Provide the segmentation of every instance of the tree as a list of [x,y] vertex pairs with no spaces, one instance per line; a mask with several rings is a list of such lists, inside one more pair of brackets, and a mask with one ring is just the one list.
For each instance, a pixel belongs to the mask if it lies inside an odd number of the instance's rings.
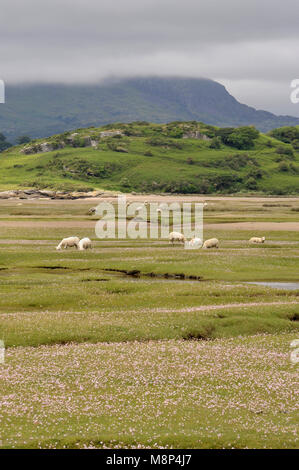
[[227,139],[229,145],[230,145],[239,149],[249,149],[253,147],[254,145],[254,141],[259,135],[259,131],[257,131],[254,127],[248,126],[243,126],[245,127],[240,127],[235,129],[234,132],[229,135]]
[[1,132],[0,135],[0,152],[1,152],[12,146],[12,144],[8,143],[10,142],[7,142],[6,138]]
[[286,126],[284,127],[278,128],[271,131],[269,134],[270,135],[275,138],[285,143],[290,143],[294,140],[295,140],[299,139],[299,128],[296,126]]
[[212,149],[220,149],[221,147],[221,140],[220,136],[216,136],[218,137],[214,137],[211,141],[209,147]]
[[19,136],[16,140],[16,141],[18,145],[25,144],[31,142],[31,138],[29,136],[25,135],[21,136]]

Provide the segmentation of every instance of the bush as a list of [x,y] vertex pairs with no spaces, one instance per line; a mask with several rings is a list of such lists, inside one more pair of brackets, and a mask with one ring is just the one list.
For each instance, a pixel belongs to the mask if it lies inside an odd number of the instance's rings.
[[299,140],[299,128],[298,128],[294,126],[287,126],[279,128],[278,128],[271,131],[269,134],[273,137],[285,143],[290,143],[295,140]]
[[173,141],[169,139],[158,136],[155,136],[148,139],[147,139],[145,143],[148,145],[161,147],[168,148],[166,147],[181,149],[183,148],[183,144],[182,143]]
[[278,166],[279,171],[281,172],[285,172],[289,171],[289,166],[287,162],[283,161],[281,161]]
[[247,181],[245,183],[246,188],[251,190],[255,190],[257,189],[257,185],[256,181],[253,177],[249,177]]
[[210,143],[209,146],[212,149],[220,149],[221,147],[221,140],[220,136],[216,136],[218,137],[214,137]]
[[128,179],[129,178],[123,177],[120,181],[121,186],[126,189],[130,188],[131,186],[131,184]]
[[292,141],[292,145],[295,150],[299,150],[299,139],[296,139]]
[[276,153],[280,154],[281,155],[287,155],[292,157],[294,156],[294,152],[292,148],[289,147],[279,146],[276,149]]
[[237,128],[224,128],[217,130],[217,134],[225,145],[229,145],[236,148],[241,149],[249,149],[254,147],[254,140],[259,136],[259,132],[252,126],[245,126]]
[[184,133],[182,129],[178,127],[175,127],[168,130],[167,135],[172,138],[182,138],[182,137]]
[[1,132],[0,135],[0,152],[1,152],[7,149],[13,145],[8,142],[7,142],[6,138]]
[[19,145],[25,144],[31,142],[31,138],[29,136],[25,135],[24,136],[20,136],[16,139],[16,143]]
[[233,133],[228,136],[228,144],[239,149],[249,149],[253,147],[254,147],[254,141],[259,135],[259,133],[255,128],[247,126],[246,127],[242,127],[235,129]]

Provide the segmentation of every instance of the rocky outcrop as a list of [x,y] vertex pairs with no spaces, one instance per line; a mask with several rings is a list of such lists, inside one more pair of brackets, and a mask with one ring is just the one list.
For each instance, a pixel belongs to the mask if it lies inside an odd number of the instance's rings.
[[31,154],[41,153],[50,152],[55,150],[64,148],[66,144],[62,141],[56,142],[58,141],[54,141],[52,142],[44,142],[33,144],[27,145],[20,150],[20,153],[28,155]]
[[120,130],[112,130],[108,131],[104,131],[100,132],[100,137],[102,138],[109,137],[113,137],[117,135],[121,136],[125,136],[124,135]]
[[211,140],[209,137],[204,134],[203,134],[199,131],[189,131],[183,135],[183,138],[192,138],[202,140],[208,141]]
[[106,193],[102,191],[97,191],[81,192],[77,191],[69,192],[63,191],[45,190],[29,189],[27,190],[18,190],[4,191],[0,192],[0,200],[3,199],[77,199],[96,198],[100,197],[111,196],[111,193]]
[[[96,148],[100,140],[96,140],[95,135],[82,135],[77,132],[71,134],[64,137],[64,141],[62,140],[52,140],[39,143],[32,143],[23,147],[20,151],[20,153],[28,155],[32,154],[49,152],[61,149],[68,145],[75,148],[80,147],[91,147]],[[120,136],[125,136],[120,130],[111,130],[109,131],[103,131],[98,135],[98,139],[109,137]],[[122,149],[118,151],[126,151]]]

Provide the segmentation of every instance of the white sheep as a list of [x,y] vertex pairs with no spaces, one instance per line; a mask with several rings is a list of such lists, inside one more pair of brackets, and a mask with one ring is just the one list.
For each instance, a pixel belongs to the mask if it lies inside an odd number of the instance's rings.
[[78,237],[69,237],[63,239],[56,248],[56,250],[66,249],[70,247],[74,247],[78,248],[79,242],[80,241]]
[[214,248],[219,248],[219,242],[217,238],[211,238],[213,239],[206,240],[203,245],[204,250],[205,249]]
[[261,237],[252,237],[249,241],[249,243],[255,243],[260,244],[265,242],[265,237],[259,238]]
[[79,243],[78,247],[80,251],[81,251],[93,248],[92,247],[92,244],[90,239],[88,238],[84,238],[80,240]]
[[201,247],[203,243],[201,239],[197,237],[193,238],[189,241],[189,247],[196,248],[198,247],[199,248]]
[[185,243],[186,240],[184,235],[182,233],[178,232],[171,232],[169,235],[169,243],[171,243],[173,244],[174,242]]

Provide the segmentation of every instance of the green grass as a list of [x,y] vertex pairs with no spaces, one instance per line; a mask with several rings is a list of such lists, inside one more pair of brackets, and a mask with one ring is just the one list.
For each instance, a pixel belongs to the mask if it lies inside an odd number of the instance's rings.
[[[99,141],[98,148],[73,148],[68,145],[63,149],[58,149],[52,152],[26,155],[20,153],[22,146],[14,147],[2,153],[0,160],[0,189],[41,188],[49,188],[69,191],[76,190],[104,189],[122,191],[190,193],[219,193],[256,192],[270,194],[298,194],[299,153],[294,151],[294,157],[280,156],[276,153],[276,148],[285,144],[271,137],[260,134],[252,149],[241,150],[222,144],[220,149],[211,149],[210,142],[189,138],[184,139],[169,137],[173,124],[167,125],[120,124],[121,129],[132,134],[118,139],[104,138]],[[80,136],[90,135],[93,139],[97,139],[101,128],[78,129]],[[38,139],[35,143],[47,141],[51,142],[65,140],[65,134],[47,139]],[[198,124],[202,132],[215,132],[215,127]],[[129,153],[122,153],[111,150],[111,145],[125,148]],[[279,169],[278,158],[287,162],[286,172]],[[151,145],[151,138],[159,137],[163,142],[159,145]],[[180,123],[186,128],[192,124]],[[254,176],[258,169],[260,176]],[[255,183],[249,181],[252,176]],[[245,157],[245,164],[240,163]],[[270,141],[272,147],[267,146]],[[151,156],[146,155],[151,152]]]
[[[181,247],[171,247],[166,240],[97,240],[94,233],[95,219],[86,216],[91,201],[23,201],[19,207],[14,200],[2,201],[0,207],[0,336],[6,344],[6,359],[0,370],[4,405],[1,411],[1,446],[30,448],[43,447],[161,447],[193,448],[298,447],[296,436],[295,366],[290,361],[290,342],[298,337],[299,289],[290,291],[248,284],[247,281],[299,281],[298,270],[299,249],[298,232],[287,228],[289,222],[298,223],[297,199],[264,200],[252,199],[219,200],[210,198],[204,218],[204,238],[215,236],[221,241],[219,250],[185,250]],[[93,238],[94,248],[89,253],[72,250],[57,252],[55,247],[61,238],[71,234]],[[250,247],[247,240],[254,235],[266,235],[266,244]],[[140,277],[136,278],[114,270],[136,270],[140,270]],[[243,220],[262,224],[252,229],[241,228]],[[264,228],[277,220],[282,220],[280,229],[271,230]],[[185,280],[173,279],[175,274],[185,274]],[[192,280],[188,276],[199,276],[201,280]]]

